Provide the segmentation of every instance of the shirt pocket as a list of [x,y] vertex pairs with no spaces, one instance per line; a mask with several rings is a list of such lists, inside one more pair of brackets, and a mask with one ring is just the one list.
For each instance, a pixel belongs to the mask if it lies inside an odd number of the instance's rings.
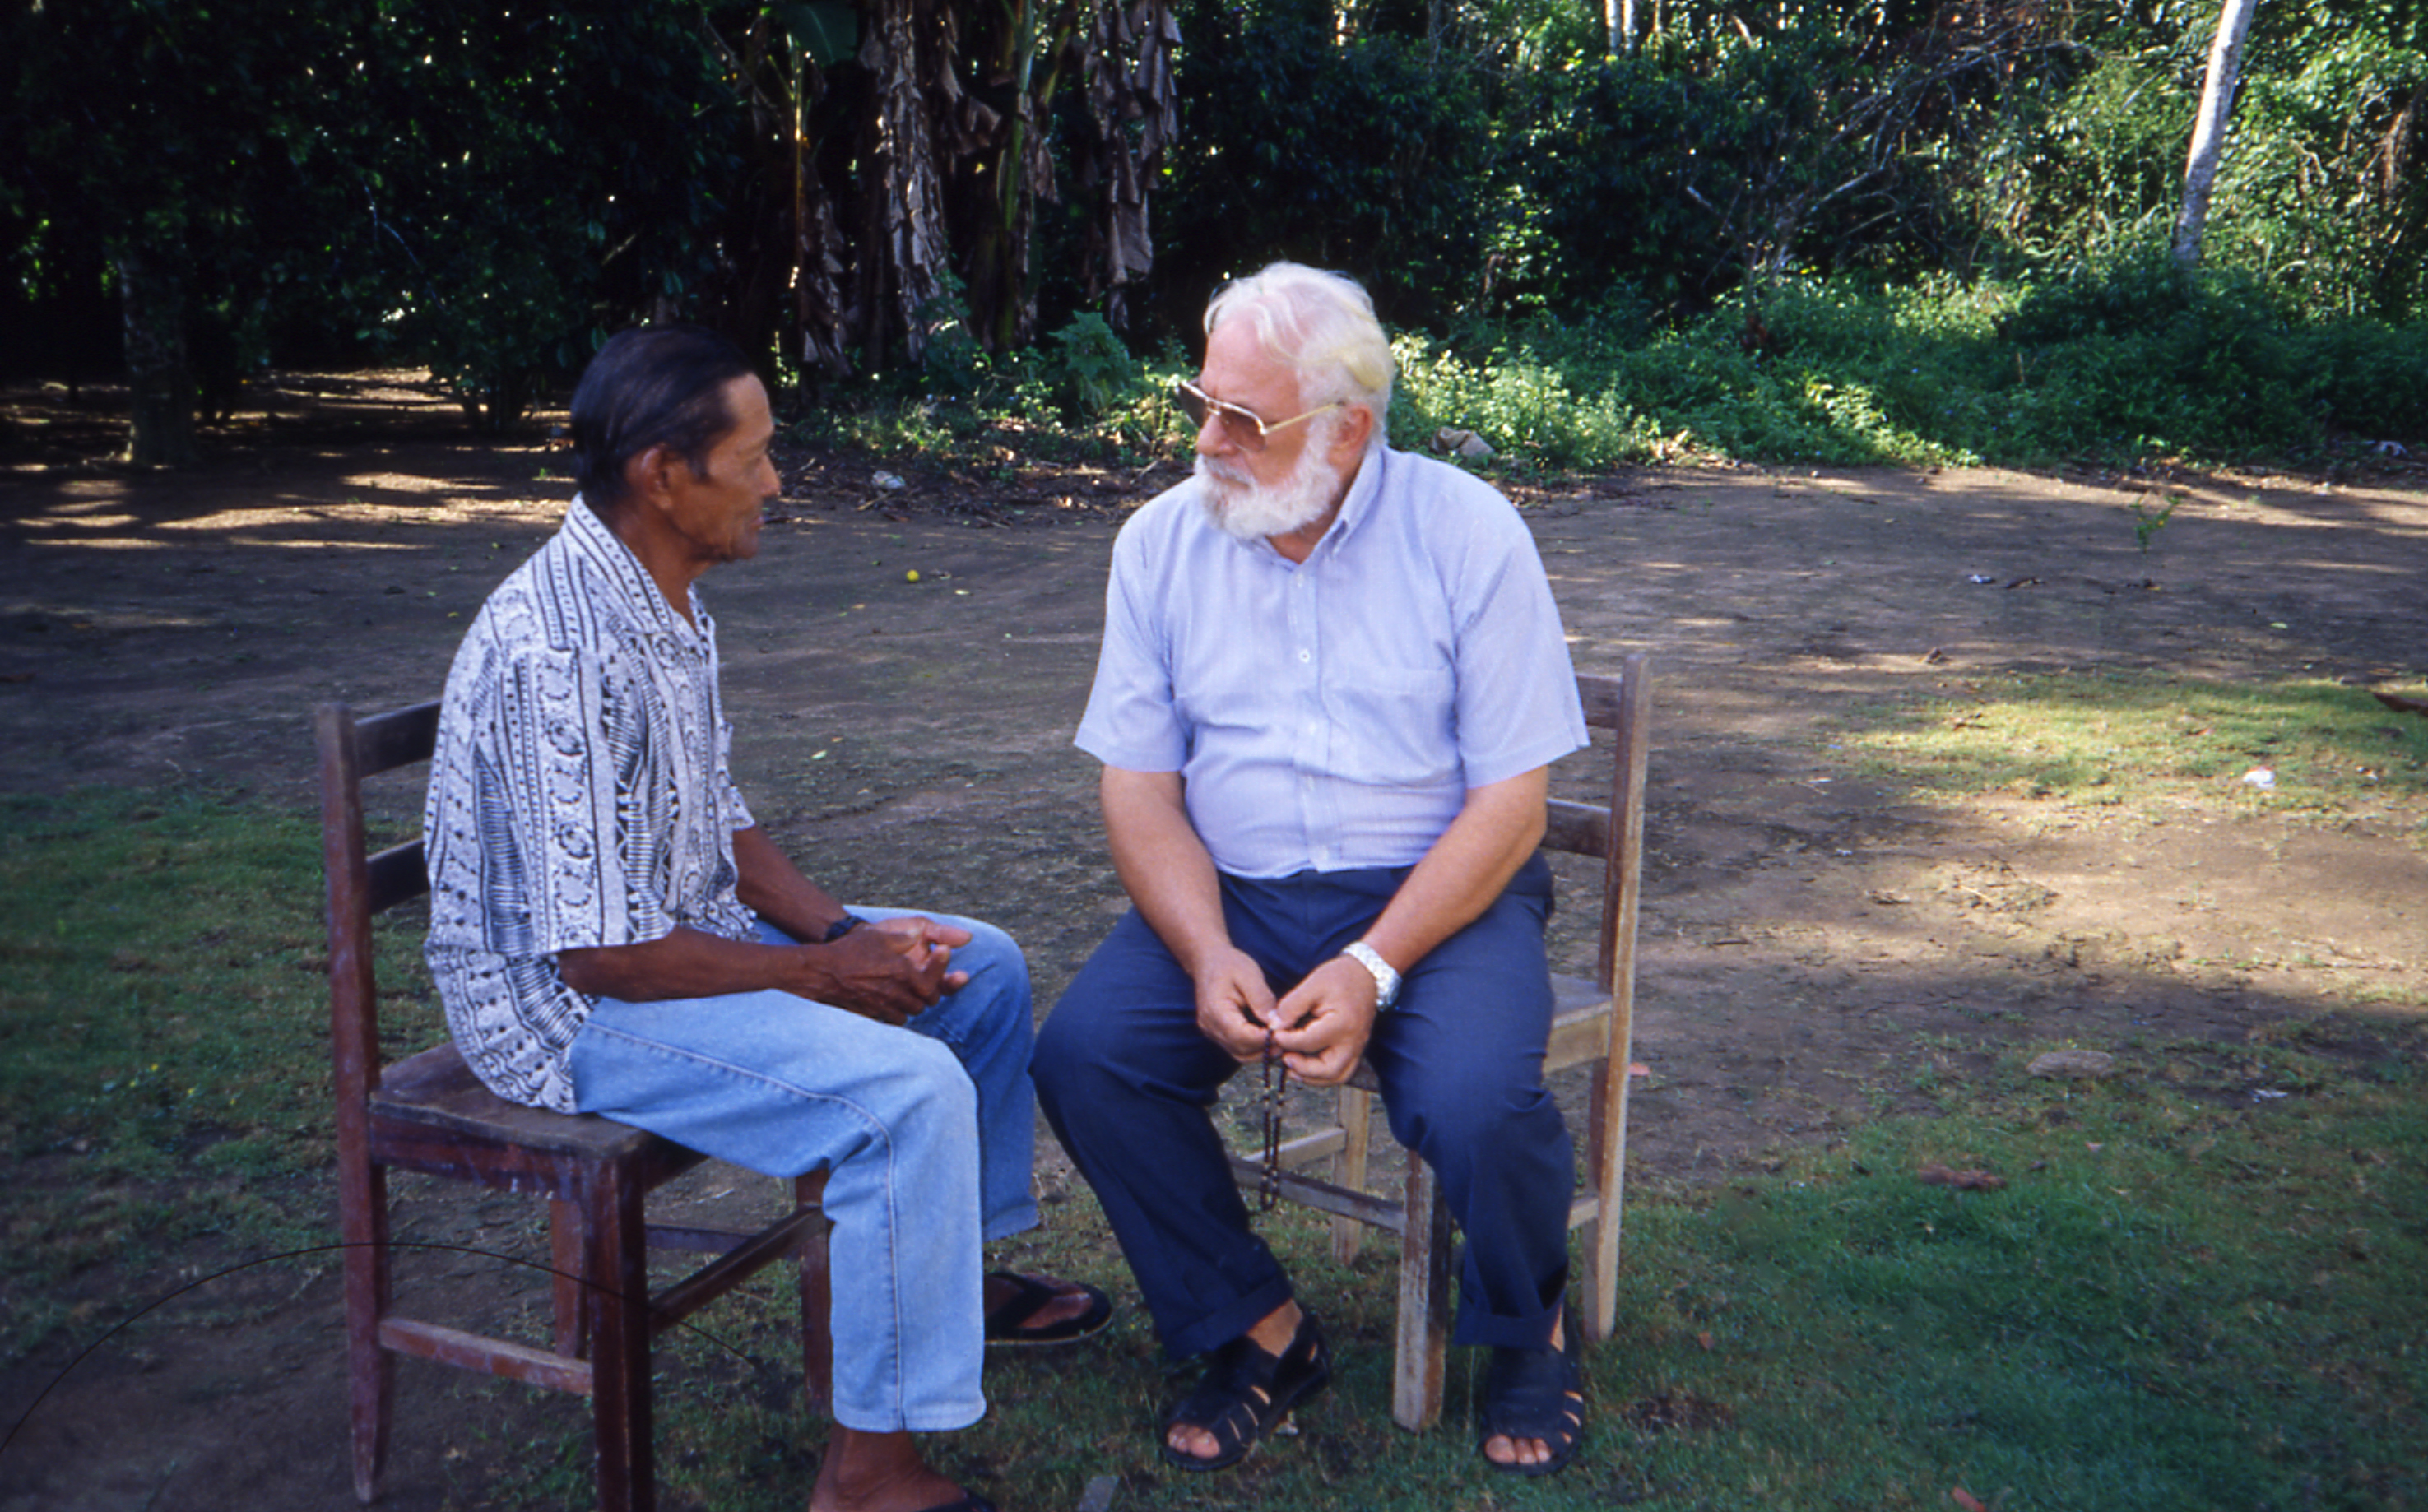
[[1460,767],[1453,728],[1455,679],[1447,668],[1368,668],[1329,687],[1325,698],[1332,715],[1330,738],[1333,768],[1345,780],[1381,786],[1436,787],[1454,781]]

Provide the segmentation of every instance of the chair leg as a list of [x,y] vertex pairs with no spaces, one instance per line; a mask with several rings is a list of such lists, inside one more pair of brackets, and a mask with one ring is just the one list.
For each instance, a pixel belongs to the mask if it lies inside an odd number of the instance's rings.
[[583,1358],[588,1344],[583,1328],[583,1279],[586,1274],[579,1209],[572,1202],[551,1198],[550,1206],[552,1276],[553,1346],[557,1354]]
[[[798,1280],[803,1347],[805,1398],[810,1408],[822,1408],[830,1401],[832,1389],[831,1288],[828,1227],[822,1224],[812,1226],[800,1253]],[[795,1178],[796,1204],[805,1208],[821,1207],[828,1173],[820,1172]]]
[[1424,1431],[1439,1419],[1443,1402],[1451,1292],[1452,1221],[1435,1174],[1411,1151],[1408,1155],[1396,1340],[1393,1420],[1405,1430]]
[[597,1226],[587,1237],[597,1479],[600,1512],[655,1512],[649,1358],[650,1335],[646,1224],[638,1184],[613,1171],[596,1175],[586,1206]]
[[1598,1343],[1609,1338],[1615,1326],[1623,1215],[1624,1161],[1629,1077],[1628,1051],[1615,1034],[1613,1056],[1598,1063],[1594,1071],[1587,1157],[1587,1178],[1597,1197],[1596,1216],[1589,1226],[1586,1247],[1586,1307],[1581,1322],[1586,1343]]
[[[1334,1182],[1352,1191],[1364,1192],[1367,1188],[1370,1148],[1372,1095],[1361,1089],[1343,1085],[1337,1093],[1337,1114],[1344,1136],[1344,1146],[1334,1159]],[[1336,1263],[1345,1265],[1353,1262],[1361,1249],[1367,1224],[1357,1219],[1336,1217],[1332,1223],[1332,1255]]]
[[341,1178],[341,1232],[345,1242],[344,1270],[353,1471],[357,1500],[368,1504],[377,1497],[388,1446],[394,1383],[394,1356],[379,1343],[379,1321],[387,1309],[392,1290],[388,1248],[389,1230],[384,1169],[366,1165]]

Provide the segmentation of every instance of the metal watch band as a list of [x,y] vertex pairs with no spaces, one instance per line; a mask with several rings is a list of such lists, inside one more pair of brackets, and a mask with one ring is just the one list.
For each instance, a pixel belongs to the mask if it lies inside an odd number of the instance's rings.
[[1394,1006],[1401,985],[1401,976],[1385,959],[1362,939],[1349,944],[1341,953],[1362,964],[1374,978],[1378,994],[1376,1007],[1378,1012],[1388,1011]]

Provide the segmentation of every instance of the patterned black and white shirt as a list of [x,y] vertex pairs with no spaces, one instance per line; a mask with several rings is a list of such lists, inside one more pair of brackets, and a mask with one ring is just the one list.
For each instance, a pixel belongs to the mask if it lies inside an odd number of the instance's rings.
[[731,834],[754,823],[730,776],[730,731],[722,715],[714,622],[693,594],[693,623],[675,614],[627,546],[577,497],[558,534],[493,592],[460,648],[447,682],[424,820],[433,904],[426,953],[456,1045],[484,1084],[514,1102],[574,1111],[568,1052],[593,1004],[557,976],[558,951],[648,942],[682,926],[733,940],[756,939],[756,918],[737,896]]

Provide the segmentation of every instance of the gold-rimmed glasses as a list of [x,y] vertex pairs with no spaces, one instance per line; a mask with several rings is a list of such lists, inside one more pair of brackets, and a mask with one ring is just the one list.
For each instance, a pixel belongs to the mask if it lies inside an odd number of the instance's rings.
[[1220,419],[1235,437],[1252,448],[1261,448],[1274,432],[1341,407],[1345,402],[1336,401],[1282,420],[1269,421],[1244,406],[1215,398],[1188,380],[1174,383],[1172,399],[1192,425],[1202,429],[1209,415]]

